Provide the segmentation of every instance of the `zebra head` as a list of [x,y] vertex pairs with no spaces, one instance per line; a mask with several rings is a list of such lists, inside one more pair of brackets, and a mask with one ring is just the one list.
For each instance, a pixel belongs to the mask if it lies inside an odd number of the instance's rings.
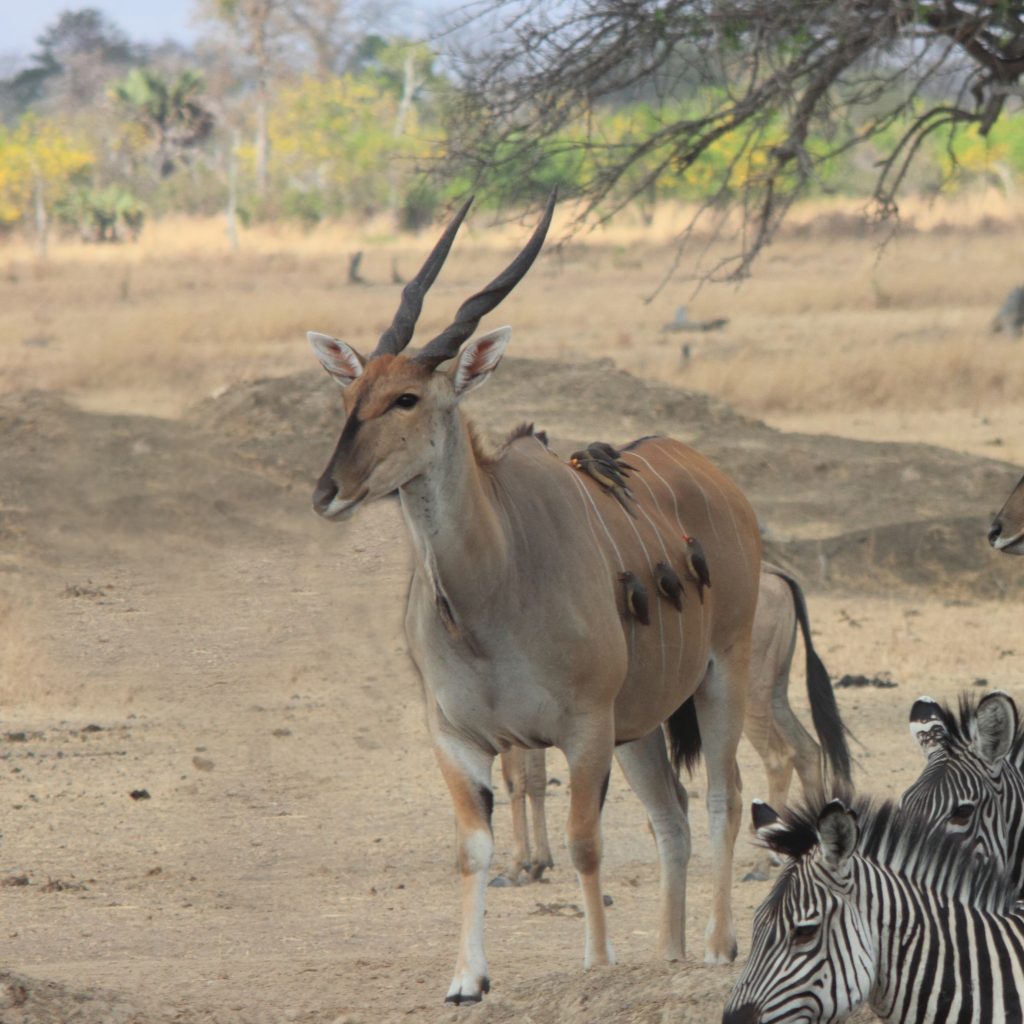
[[767,899],[754,916],[752,951],[726,1006],[722,1024],[826,1024],[843,1020],[869,997],[875,978],[875,953],[868,926],[855,901],[855,853],[859,834],[857,815],[835,799],[823,807],[814,826],[809,821],[783,827],[774,811],[765,804],[754,803],[754,824],[763,843],[777,853],[792,858]]
[[1013,874],[1015,883],[1020,886],[1019,849],[1024,841],[1024,776],[1008,756],[1013,752],[1018,731],[1018,717],[1013,699],[1002,691],[992,691],[975,704],[965,696],[960,701],[959,715],[928,697],[915,701],[910,713],[910,728],[928,761],[919,779],[903,794],[900,807],[933,823],[936,827],[957,838],[976,855]]

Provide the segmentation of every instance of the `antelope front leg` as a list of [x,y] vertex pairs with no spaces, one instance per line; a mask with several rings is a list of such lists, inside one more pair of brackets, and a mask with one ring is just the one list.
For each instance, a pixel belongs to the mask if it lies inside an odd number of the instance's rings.
[[613,724],[609,716],[608,721],[588,723],[565,749],[570,774],[570,807],[567,831],[568,846],[572,862],[577,871],[582,891],[585,913],[585,968],[615,963],[615,956],[607,936],[606,921],[600,877],[602,842],[600,826],[601,812],[609,781],[614,740]]
[[457,826],[458,863],[461,878],[462,904],[460,943],[454,976],[445,1000],[457,1004],[480,1001],[490,986],[484,949],[483,932],[487,879],[493,852],[491,821],[493,794],[490,783],[493,755],[452,736],[435,737],[435,754],[452,798]]

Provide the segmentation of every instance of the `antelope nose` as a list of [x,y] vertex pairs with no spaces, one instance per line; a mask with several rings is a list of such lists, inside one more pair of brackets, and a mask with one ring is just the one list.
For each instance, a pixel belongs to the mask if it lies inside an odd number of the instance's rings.
[[338,491],[338,486],[330,477],[325,475],[318,482],[313,494],[313,507],[318,512],[323,512],[330,504],[337,495]]
[[759,1014],[756,1006],[749,1003],[732,1010],[726,1010],[722,1019],[722,1024],[758,1024]]
[[988,538],[990,545],[994,546],[1001,536],[1002,530],[1002,522],[997,518],[993,522],[988,531]]

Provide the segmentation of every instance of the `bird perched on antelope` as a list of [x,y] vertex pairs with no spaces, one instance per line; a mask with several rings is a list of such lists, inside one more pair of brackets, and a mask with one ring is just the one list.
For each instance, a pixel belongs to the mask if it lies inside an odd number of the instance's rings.
[[629,503],[635,499],[622,472],[629,468],[617,458],[618,452],[610,446],[605,446],[617,455],[615,459],[610,459],[596,443],[585,449],[572,453],[568,462],[573,468],[586,473],[616,498],[625,510],[635,518],[635,513]]
[[690,579],[696,582],[701,603],[704,603],[703,588],[711,586],[710,575],[706,558],[701,543],[697,538],[684,534],[683,539],[686,545],[685,561],[687,574]]
[[654,578],[658,593],[669,601],[681,612],[683,607],[683,589],[681,580],[673,568],[664,561],[660,561],[656,565],[654,571]]
[[623,583],[625,604],[626,608],[630,615],[644,625],[650,625],[648,596],[647,590],[637,579],[634,573],[625,571],[618,574],[618,579]]

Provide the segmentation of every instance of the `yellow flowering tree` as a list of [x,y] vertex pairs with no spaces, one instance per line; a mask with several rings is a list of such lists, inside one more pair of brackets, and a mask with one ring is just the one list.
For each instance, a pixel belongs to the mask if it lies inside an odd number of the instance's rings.
[[0,230],[9,229],[34,215],[38,241],[41,250],[45,250],[47,227],[55,205],[66,196],[74,183],[94,162],[94,156],[85,145],[66,131],[54,120],[42,118],[30,113],[23,116],[13,131],[0,127]]
[[271,158],[271,177],[281,194],[285,212],[312,220],[344,212],[367,213],[391,204],[398,178],[411,178],[416,160],[430,155],[434,144],[423,135],[415,105],[402,107],[400,95],[382,88],[377,76],[348,74],[325,79],[309,77],[281,90],[270,115],[270,131],[276,143]]

